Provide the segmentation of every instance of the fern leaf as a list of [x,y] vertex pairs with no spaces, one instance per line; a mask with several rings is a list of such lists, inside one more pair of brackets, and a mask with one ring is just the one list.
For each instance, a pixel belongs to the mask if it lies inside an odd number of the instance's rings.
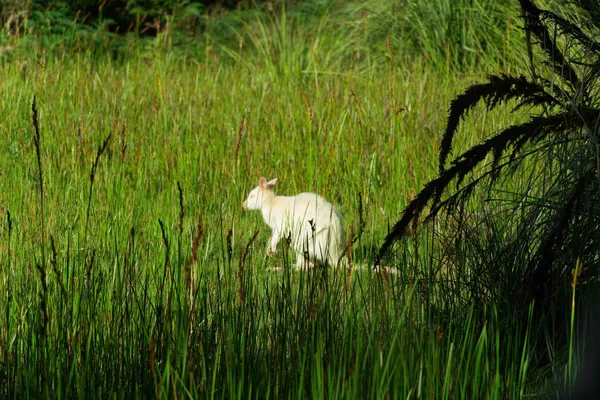
[[[424,209],[428,204],[432,204],[432,210],[427,218],[433,217],[439,210],[438,203],[451,182],[457,179],[461,182],[464,177],[473,172],[478,165],[491,153],[497,161],[512,145],[513,152],[521,150],[525,143],[534,143],[543,140],[550,134],[558,134],[568,129],[575,132],[580,128],[600,119],[600,112],[596,110],[579,111],[578,113],[560,113],[545,117],[536,116],[531,118],[528,122],[518,125],[511,126],[498,134],[471,148],[455,159],[447,170],[443,170],[437,178],[427,183],[424,187],[403,211],[401,219],[395,224],[377,253],[376,266],[394,242],[404,237],[410,224],[418,219]],[[498,177],[498,171],[495,172]]]
[[559,27],[561,33],[572,37],[578,41],[588,50],[596,53],[600,53],[600,43],[585,34],[578,26],[550,11],[543,10],[540,14],[540,18],[542,22],[551,21]]
[[526,105],[558,105],[559,103],[554,97],[546,92],[543,87],[535,83],[529,82],[524,76],[516,77],[503,75],[499,76],[491,75],[488,83],[472,85],[462,94],[457,97],[451,102],[446,130],[442,138],[439,156],[439,172],[443,172],[447,158],[452,148],[453,139],[458,127],[460,120],[465,117],[472,108],[483,99],[488,109],[492,109],[499,104],[515,98],[521,99],[521,102],[515,108],[519,108]]
[[540,47],[546,54],[549,60],[549,64],[560,77],[566,82],[570,83],[571,87],[576,90],[580,85],[580,81],[575,71],[565,58],[562,52],[558,49],[547,28],[542,22],[542,10],[535,6],[531,0],[519,0],[521,7],[524,12],[525,30],[529,32],[535,36]]

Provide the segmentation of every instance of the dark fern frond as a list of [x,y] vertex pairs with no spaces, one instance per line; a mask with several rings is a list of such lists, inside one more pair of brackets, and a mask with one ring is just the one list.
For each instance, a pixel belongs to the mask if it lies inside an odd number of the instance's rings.
[[549,32],[547,27],[542,23],[541,16],[542,10],[535,6],[531,0],[519,0],[521,7],[524,12],[525,30],[535,36],[540,47],[547,55],[550,65],[559,76],[566,82],[570,83],[571,86],[574,90],[580,86],[580,82],[576,72],[565,58],[563,54],[557,47],[555,42]]
[[[428,216],[423,220],[423,224],[429,222],[443,210],[450,212],[454,211],[459,205],[462,202],[469,197],[480,183],[491,176],[497,171],[493,168],[484,173],[479,177],[470,182],[466,185],[459,189],[453,194],[446,199],[437,203],[430,211]],[[500,170],[506,165],[498,165],[496,169]]]
[[592,63],[587,65],[585,70],[586,72],[582,77],[582,87],[581,92],[582,94],[581,103],[592,107],[600,107],[600,86],[598,82],[600,78],[600,57]]
[[500,103],[516,98],[521,99],[520,103],[515,107],[518,108],[528,105],[532,106],[539,105],[559,105],[560,103],[557,99],[545,91],[543,86],[528,81],[524,76],[516,77],[504,75],[497,76],[491,75],[488,83],[472,85],[462,94],[458,96],[451,102],[446,130],[442,138],[439,156],[439,169],[440,173],[444,171],[444,167],[448,156],[452,148],[452,142],[459,123],[478,102],[482,100],[484,101],[488,109],[492,109]]
[[546,296],[546,289],[545,285],[555,262],[558,253],[563,245],[568,233],[570,222],[573,216],[578,214],[577,209],[581,207],[582,198],[585,196],[589,184],[597,181],[596,177],[597,171],[595,166],[590,166],[587,170],[579,179],[574,186],[568,199],[562,208],[557,211],[555,215],[555,222],[553,227],[543,239],[536,256],[530,262],[529,271],[531,271],[529,281],[526,290],[531,293],[537,304],[544,305]]
[[435,180],[429,182],[425,186],[409,204],[402,213],[401,219],[392,227],[379,250],[375,261],[375,265],[379,265],[383,257],[394,242],[402,238],[406,233],[411,222],[417,220],[423,210],[435,195],[437,190],[442,190],[448,185],[451,180],[452,175],[454,171],[448,170]]
[[[567,344],[572,291],[565,283],[596,283],[600,275],[600,207],[598,149],[600,118],[600,4],[597,0],[572,0],[582,6],[573,20],[539,9],[532,0],[520,0],[531,66],[531,79],[502,76],[489,77],[489,82],[472,86],[451,102],[446,128],[439,151],[439,173],[435,179],[427,183],[405,209],[384,240],[375,259],[377,265],[395,242],[405,237],[417,222],[431,222],[431,240],[424,249],[432,252],[431,261],[424,262],[417,256],[414,264],[430,266],[430,279],[440,286],[442,296],[451,293],[466,304],[501,304],[503,314],[528,323],[527,332],[551,332],[551,335],[537,335],[532,345],[541,365],[549,360],[544,358],[546,350]],[[489,110],[512,99],[517,105],[513,110],[531,106],[534,115],[521,124],[507,127],[448,161],[457,129],[463,118],[481,101]],[[494,198],[493,193],[506,187],[511,193],[503,199]],[[539,47],[542,60],[534,59],[531,43]],[[491,202],[498,201],[495,206],[477,202],[481,195]],[[419,245],[416,240],[401,250],[411,251]],[[535,69],[537,61],[547,64],[548,68]],[[591,16],[590,20],[580,19],[581,11]],[[461,301],[449,301],[454,308]],[[444,277],[437,274],[444,268]],[[509,177],[519,179],[504,182]]]
[[[563,87],[556,82],[552,82],[539,76],[536,79],[536,84],[544,91],[539,93],[532,93],[531,96],[522,96],[520,101],[511,111],[516,111],[527,106],[532,106],[541,105],[549,107],[555,106],[558,107],[562,106],[571,96],[569,92],[563,89]],[[535,83],[529,82],[531,84]]]
[[559,33],[570,36],[578,41],[588,50],[596,53],[600,53],[600,43],[587,35],[576,25],[554,13],[543,9],[540,13],[540,20],[545,23],[550,22],[554,23],[559,29]]
[[587,18],[585,18],[585,22],[589,24],[594,25],[596,29],[600,29],[600,3],[596,0],[572,0],[577,4],[578,8],[586,13]]
[[499,161],[492,165],[490,169],[484,172],[478,177],[461,188],[457,183],[456,192],[433,206],[428,216],[423,221],[423,223],[430,222],[437,214],[443,210],[451,212],[459,205],[468,199],[478,185],[488,178],[492,184],[502,176],[509,176],[515,173],[519,165],[521,165],[523,160],[535,153],[542,151],[551,145],[548,144],[541,147],[536,147],[524,153],[517,154],[513,151],[508,159],[501,163]]
[[[427,183],[424,187],[403,211],[401,219],[395,224],[385,239],[379,250],[376,260],[376,265],[394,242],[404,237],[410,224],[418,219],[425,207],[430,204],[434,207],[427,218],[433,217],[439,208],[441,197],[452,181],[456,180],[460,182],[491,154],[498,160],[512,145],[514,153],[520,151],[526,142],[535,143],[546,138],[548,134],[562,132],[567,128],[574,131],[578,129],[600,117],[600,112],[596,110],[589,110],[576,113],[561,113],[546,117],[537,116],[522,124],[509,127],[495,136],[471,148],[452,161],[451,167],[441,172],[437,178]],[[496,170],[492,175],[496,180],[499,175]]]
[[[495,136],[473,147],[462,154],[452,162],[452,167],[458,167],[458,177],[463,177],[474,170],[473,169],[491,153],[496,157],[501,157],[509,146],[530,141],[536,141],[545,137],[548,132],[555,130],[559,130],[566,125],[566,121],[573,119],[570,113],[561,113],[546,117],[532,117],[528,122],[518,125],[514,125],[507,128]],[[574,121],[570,121],[573,125],[569,125],[572,127],[578,124]],[[581,127],[583,124],[584,120],[580,119]]]

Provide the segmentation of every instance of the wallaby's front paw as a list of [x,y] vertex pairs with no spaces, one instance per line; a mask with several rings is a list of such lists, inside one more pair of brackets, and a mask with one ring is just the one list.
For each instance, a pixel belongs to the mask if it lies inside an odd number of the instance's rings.
[[295,269],[301,271],[307,271],[310,269],[311,265],[309,263],[301,262],[303,263],[298,263],[294,265]]
[[267,255],[270,256],[275,255],[277,252],[277,247],[269,247],[267,250]]

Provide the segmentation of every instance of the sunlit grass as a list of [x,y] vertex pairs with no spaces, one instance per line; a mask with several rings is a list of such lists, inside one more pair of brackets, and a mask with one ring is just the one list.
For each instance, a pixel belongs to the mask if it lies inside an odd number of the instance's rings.
[[[203,55],[183,54],[173,49],[170,35],[161,35],[122,58],[78,49],[63,56],[16,52],[0,66],[0,117],[2,156],[0,160],[0,396],[45,397],[338,398],[523,398],[528,392],[534,351],[528,324],[499,313],[500,304],[482,307],[470,298],[452,298],[452,278],[469,269],[468,259],[453,276],[431,248],[428,229],[399,246],[389,260],[401,273],[395,277],[365,271],[289,270],[294,258],[283,245],[276,257],[265,256],[269,231],[258,213],[244,213],[241,204],[260,176],[279,179],[277,192],[288,196],[309,190],[323,195],[341,212],[347,229],[366,228],[352,250],[354,265],[367,265],[388,230],[417,191],[437,173],[437,152],[450,101],[494,66],[508,70],[522,68],[506,63],[519,55],[506,54],[483,63],[442,58],[438,37],[425,38],[423,45],[429,54],[403,52],[399,43],[376,35],[360,23],[348,32],[333,13],[319,20],[318,29],[289,22],[283,9],[281,17],[259,18],[235,31],[236,46],[229,46],[207,35]],[[506,110],[489,113],[479,107],[457,134],[454,149],[457,153],[524,117]],[[40,131],[38,164],[31,113],[35,95]]]
[[[384,68],[367,72],[307,73],[298,78],[274,75],[257,60],[253,69],[171,58],[167,55],[118,63],[77,57],[30,64],[24,72],[15,64],[5,64],[0,71],[4,158],[0,159],[3,222],[1,292],[4,316],[0,336],[0,357],[3,394],[30,397],[69,394],[139,396],[235,397],[252,393],[261,397],[409,397],[512,397],[523,392],[526,384],[528,349],[520,337],[500,339],[499,322],[493,313],[486,319],[470,314],[442,315],[413,293],[408,271],[395,279],[366,272],[349,274],[345,272],[268,272],[267,267],[287,265],[288,256],[264,257],[268,230],[257,214],[243,214],[240,204],[259,176],[278,177],[282,195],[314,190],[333,202],[349,225],[358,226],[359,192],[367,228],[354,252],[355,260],[367,260],[408,200],[435,172],[436,149],[449,100],[474,78],[447,77],[419,66]],[[44,246],[41,241],[39,177],[34,146],[31,105],[34,94],[37,98],[44,191]],[[481,114],[473,124],[480,129],[460,134],[465,147],[514,116]],[[92,191],[89,176],[104,138],[111,137],[97,164]],[[497,346],[508,341],[513,345],[511,352]],[[183,209],[180,209],[178,182],[182,189]],[[191,250],[196,236],[197,256]]]

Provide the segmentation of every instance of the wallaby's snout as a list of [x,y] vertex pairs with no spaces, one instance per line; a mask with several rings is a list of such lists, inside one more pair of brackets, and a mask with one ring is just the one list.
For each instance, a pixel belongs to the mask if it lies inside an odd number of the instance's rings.
[[277,178],[267,182],[267,180],[263,177],[259,179],[259,186],[255,187],[249,194],[247,198],[243,203],[242,206],[244,210],[261,210],[264,202],[271,198],[275,196],[273,192],[273,187],[277,182]]

